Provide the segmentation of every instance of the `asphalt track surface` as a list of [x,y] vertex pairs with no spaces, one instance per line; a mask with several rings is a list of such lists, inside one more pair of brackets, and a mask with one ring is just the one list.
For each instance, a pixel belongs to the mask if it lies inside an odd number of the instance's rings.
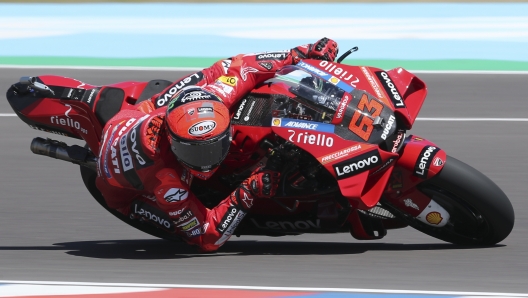
[[[55,137],[31,129],[16,117],[0,117],[0,280],[21,280],[148,283],[258,286],[355,288],[452,291],[528,293],[528,191],[526,157],[528,122],[455,122],[417,121],[412,132],[435,142],[449,154],[480,170],[501,187],[513,203],[516,215],[515,229],[500,245],[486,248],[461,247],[442,242],[409,228],[390,231],[384,239],[376,241],[357,241],[347,234],[323,235],[306,235],[274,238],[268,237],[234,237],[215,254],[198,254],[183,244],[155,239],[124,224],[102,209],[91,197],[81,181],[78,166],[32,154],[28,148],[34,136]],[[484,74],[420,74],[429,87],[429,96],[419,117],[467,117],[526,118],[528,113],[528,75]],[[107,84],[125,80],[176,79],[185,73],[157,71],[53,70],[37,69],[0,69],[0,113],[13,113],[4,96],[8,86],[22,76],[51,73],[73,77],[92,84]]]

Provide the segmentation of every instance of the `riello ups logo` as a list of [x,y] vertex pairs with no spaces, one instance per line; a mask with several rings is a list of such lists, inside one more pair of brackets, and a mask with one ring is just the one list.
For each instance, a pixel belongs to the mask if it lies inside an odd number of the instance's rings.
[[364,172],[368,170],[376,167],[382,164],[382,161],[378,151],[374,150],[339,163],[333,165],[336,176],[338,180],[347,178],[358,174]]

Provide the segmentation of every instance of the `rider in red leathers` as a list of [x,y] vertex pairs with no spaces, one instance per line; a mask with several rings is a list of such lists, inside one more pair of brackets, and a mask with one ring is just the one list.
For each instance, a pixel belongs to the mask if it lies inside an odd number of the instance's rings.
[[206,208],[189,189],[194,178],[207,179],[214,173],[227,154],[231,140],[230,108],[258,84],[272,77],[276,70],[286,65],[295,64],[305,58],[310,58],[333,61],[338,53],[337,44],[331,39],[324,38],[313,44],[308,44],[285,51],[239,55],[217,62],[210,67],[179,80],[148,101],[144,101],[132,109],[120,111],[105,125],[99,155],[97,185],[109,207],[133,218],[140,219],[167,231],[177,233],[188,243],[199,246],[202,251],[215,251],[228,240],[238,225],[253,205],[253,200],[273,197],[276,192],[280,174],[272,170],[258,169],[227,197],[212,209]]

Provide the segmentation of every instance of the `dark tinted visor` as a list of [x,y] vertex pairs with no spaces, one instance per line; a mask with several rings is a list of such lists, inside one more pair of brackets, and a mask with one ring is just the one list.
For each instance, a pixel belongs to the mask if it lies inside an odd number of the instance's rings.
[[172,135],[171,149],[179,161],[194,170],[200,171],[204,172],[216,168],[224,160],[229,150],[231,140],[230,139],[230,129],[227,129],[224,133],[213,139],[208,142],[195,142],[176,138]]

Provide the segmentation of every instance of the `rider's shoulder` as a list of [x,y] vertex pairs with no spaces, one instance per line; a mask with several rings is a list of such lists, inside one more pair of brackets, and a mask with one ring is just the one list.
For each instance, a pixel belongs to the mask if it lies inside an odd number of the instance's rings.
[[160,151],[160,144],[164,139],[165,131],[165,127],[164,123],[165,119],[165,113],[158,111],[154,111],[146,115],[145,115],[138,128],[138,137],[141,138],[141,143],[144,148],[149,152],[151,156],[159,155]]

